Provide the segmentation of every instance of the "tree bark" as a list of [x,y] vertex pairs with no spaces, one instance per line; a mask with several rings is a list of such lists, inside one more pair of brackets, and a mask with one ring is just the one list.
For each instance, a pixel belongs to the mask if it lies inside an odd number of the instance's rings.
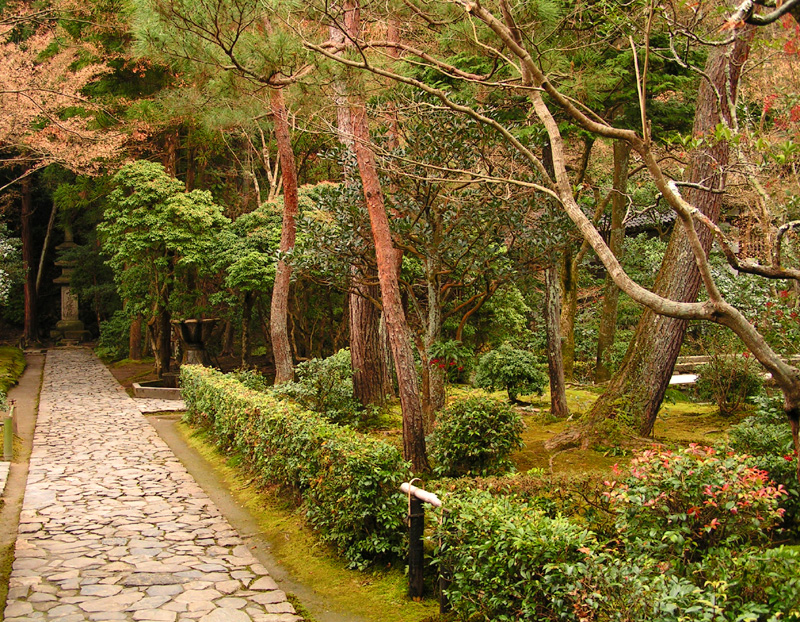
[[[391,387],[386,384],[388,376],[382,347],[380,326],[381,312],[373,301],[380,298],[380,286],[376,283],[370,283],[354,274],[353,287],[349,295],[350,348],[353,371],[353,381],[354,395],[364,407],[372,404],[381,405],[385,403],[386,396],[391,392]],[[373,275],[366,277],[371,281]]]
[[234,350],[235,332],[233,322],[226,319],[223,332],[223,342],[221,356],[233,356]]
[[[295,161],[289,133],[288,117],[281,89],[270,89],[270,98],[275,134],[283,176],[284,207],[281,239],[279,248],[281,253],[290,252],[294,248],[296,233],[296,219],[298,212],[298,193]],[[293,380],[293,363],[287,323],[290,283],[292,267],[282,259],[278,263],[271,301],[270,324],[270,332],[276,372],[275,385]]]
[[405,459],[411,462],[413,472],[430,472],[426,452],[424,426],[417,377],[408,327],[402,305],[397,273],[396,251],[393,246],[390,228],[376,166],[375,157],[371,147],[364,104],[360,103],[351,109],[357,160],[374,239],[382,301],[398,380],[403,422],[403,446]]
[[43,279],[44,267],[52,236],[52,232],[54,228],[55,218],[58,210],[55,201],[53,203],[40,256],[35,283],[35,292],[37,299],[41,292],[41,284]]
[[[351,363],[353,370],[354,395],[362,405],[384,404],[387,396],[392,392],[385,332],[381,330],[381,312],[372,301],[380,298],[380,286],[373,282],[377,277],[377,271],[367,264],[372,261],[370,257],[365,259],[361,266],[351,266],[352,279],[349,300],[349,318]],[[337,110],[337,133],[339,141],[355,159],[355,149],[351,114],[347,99],[347,87],[343,81],[338,81],[333,84],[335,102]],[[350,37],[356,37],[359,26],[357,9],[352,2],[347,2],[345,24]],[[352,47],[352,42],[334,24],[329,27],[330,38],[334,42]],[[344,171],[345,183],[350,183],[356,173],[350,165]]]
[[129,331],[129,358],[133,360],[137,361],[142,359],[142,316],[137,314],[132,320]]
[[572,381],[574,377],[575,345],[575,322],[577,311],[578,277],[578,256],[570,244],[565,248],[561,269],[561,279],[562,305],[560,317],[560,332],[562,343],[563,373],[566,381]]
[[[611,380],[607,390],[594,405],[588,417],[589,430],[593,430],[603,420],[616,419],[643,437],[651,433],[685,335],[686,321],[659,315],[645,308],[620,369]],[[692,153],[689,181],[714,191],[689,188],[684,198],[716,224],[719,218],[726,181],[726,172],[729,156],[729,143],[712,139],[717,124],[729,125],[732,120],[731,102],[735,102],[742,67],[748,55],[753,32],[748,33],[738,37],[732,46],[714,48],[711,52],[704,71],[706,77],[699,87],[693,132],[693,136],[708,137],[705,146]],[[696,301],[701,282],[701,277],[684,228],[677,225],[673,231],[653,291],[670,300],[691,302]],[[705,252],[710,249],[713,233],[704,227],[697,232]],[[581,442],[584,446],[590,442],[587,435]]]
[[171,326],[170,321],[171,317],[169,312],[166,307],[161,307],[158,318],[158,351],[157,355],[160,362],[160,376],[170,371],[171,353]]
[[[627,143],[618,140],[614,142],[614,168],[611,204],[612,208],[609,241],[609,247],[617,258],[621,259],[623,254],[625,231],[623,221],[627,206],[627,188],[630,147]],[[610,350],[614,342],[616,329],[619,289],[608,274],[604,282],[603,301],[598,331],[598,340],[595,373],[595,382],[607,382],[610,378],[609,362]]]
[[21,233],[23,268],[25,276],[24,287],[24,326],[23,337],[27,344],[38,340],[38,325],[35,258],[32,224],[33,213],[31,181],[29,177],[25,177],[22,181],[21,214]]
[[560,301],[559,280],[558,269],[554,263],[545,269],[545,320],[547,343],[547,352],[551,399],[551,414],[556,417],[564,418],[569,415],[566,399],[564,368],[562,358],[560,323]]
[[253,304],[253,296],[252,292],[246,292],[243,297],[242,312],[241,345],[241,364],[242,368],[247,369],[250,364],[250,356],[252,340],[251,335],[251,324]]

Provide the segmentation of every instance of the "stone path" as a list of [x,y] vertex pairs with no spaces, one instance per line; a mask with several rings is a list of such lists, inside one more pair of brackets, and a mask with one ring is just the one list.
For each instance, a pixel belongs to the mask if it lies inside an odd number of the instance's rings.
[[49,350],[46,361],[33,448],[5,614],[5,622],[56,620],[62,622],[128,620],[151,622],[194,620],[205,622],[294,622],[300,620],[264,567],[258,563],[236,533],[163,442],[104,366],[86,349]]

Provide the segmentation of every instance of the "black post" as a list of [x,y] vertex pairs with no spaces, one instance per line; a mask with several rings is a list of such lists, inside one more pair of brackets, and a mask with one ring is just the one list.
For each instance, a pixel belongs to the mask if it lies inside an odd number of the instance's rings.
[[424,545],[423,541],[424,529],[424,503],[411,494],[409,509],[409,554],[408,558],[409,570],[409,597],[415,600],[422,599],[424,588]]
[[[450,585],[452,577],[451,567],[447,561],[441,561],[438,569],[439,573],[438,587],[439,597],[439,604],[440,614],[445,614],[451,611],[451,607],[446,592]],[[446,517],[446,513],[443,512],[441,518],[440,529],[444,529]],[[445,553],[442,560],[446,560],[447,556]]]

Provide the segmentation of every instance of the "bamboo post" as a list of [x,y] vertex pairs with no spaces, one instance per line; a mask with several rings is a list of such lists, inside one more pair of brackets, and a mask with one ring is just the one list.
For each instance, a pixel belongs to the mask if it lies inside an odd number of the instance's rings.
[[3,422],[4,446],[3,459],[10,462],[13,458],[13,445],[14,431],[13,426],[14,416],[14,406],[13,404]]

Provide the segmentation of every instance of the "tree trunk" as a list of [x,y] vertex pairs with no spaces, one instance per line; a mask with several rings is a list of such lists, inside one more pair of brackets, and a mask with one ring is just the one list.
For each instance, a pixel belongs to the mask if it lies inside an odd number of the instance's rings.
[[[428,258],[426,273],[428,296],[428,309],[426,327],[426,349],[429,354],[433,345],[441,338],[442,326],[442,301],[441,286],[438,274],[441,268],[438,261],[433,258]],[[444,408],[446,399],[445,390],[445,378],[448,370],[435,366],[431,368],[430,399],[433,415]],[[430,422],[430,429],[433,425],[435,419]]]
[[[587,425],[580,437],[580,444],[588,447],[599,423],[611,418],[642,436],[650,436],[685,335],[686,321],[655,314],[645,308],[620,369],[611,380],[607,390],[594,405],[587,419]],[[684,197],[714,222],[718,221],[721,209],[729,151],[728,141],[713,141],[713,132],[719,123],[729,125],[733,117],[728,102],[735,102],[741,69],[748,55],[753,29],[737,38],[732,46],[713,48],[705,68],[705,76],[698,93],[693,135],[712,138],[691,156],[689,181],[713,190],[688,189]],[[654,288],[656,293],[672,300],[689,302],[696,300],[702,281],[683,226],[676,226],[673,231]],[[706,253],[711,246],[712,232],[704,226],[698,233]],[[555,437],[547,444],[551,447],[559,445],[561,438]],[[563,438],[571,444],[576,440]],[[720,102],[717,93],[722,95]]]
[[[378,274],[373,268],[362,265],[367,279],[362,278],[358,265],[351,268],[352,282],[349,298],[349,317],[351,362],[354,374],[353,380],[355,397],[365,406],[372,404],[384,404],[387,396],[392,392],[389,370],[389,362],[385,345],[385,335],[381,330],[381,312],[369,298],[376,300],[380,298],[380,285],[368,283]],[[343,81],[336,81],[333,86],[337,113],[337,135],[339,141],[355,159],[355,149],[350,108],[347,101],[347,87]],[[330,38],[333,42],[347,45],[351,42],[339,28],[332,24],[329,29]],[[355,35],[359,26],[356,14],[351,16],[345,21],[351,36]],[[350,183],[356,173],[351,166],[346,166],[344,171],[345,183]],[[352,13],[355,7],[348,3],[347,9]],[[359,292],[366,293],[368,297],[363,296]]]
[[171,333],[170,314],[165,305],[159,308],[157,319],[157,348],[156,355],[158,362],[158,375],[161,377],[170,371],[171,351]]
[[574,377],[575,345],[575,322],[577,311],[578,277],[578,256],[570,244],[565,248],[561,269],[561,279],[562,305],[560,319],[560,332],[562,343],[563,368],[565,380],[571,382]]
[[221,356],[233,356],[234,350],[235,332],[233,322],[226,319],[223,332],[223,340]]
[[[611,204],[612,208],[609,241],[609,247],[616,257],[621,259],[623,254],[625,231],[623,221],[627,206],[627,193],[628,167],[630,152],[630,146],[623,141],[614,141],[614,168]],[[595,371],[595,382],[606,382],[610,379],[609,360],[615,337],[619,294],[619,290],[611,277],[607,274],[604,285],[603,300],[601,315],[599,323],[597,353]]]
[[243,297],[242,312],[241,347],[241,367],[247,369],[250,364],[250,355],[252,342],[251,333],[251,324],[254,295],[250,292],[246,292]]
[[33,214],[31,181],[29,177],[25,177],[22,181],[21,216],[21,233],[23,268],[25,276],[24,287],[24,331],[23,336],[26,343],[31,343],[38,340],[38,322],[37,309],[35,257],[32,224]]
[[132,360],[138,361],[142,359],[142,316],[138,314],[132,319],[129,332],[129,358]]
[[408,327],[402,306],[397,271],[396,251],[393,246],[389,223],[385,208],[384,199],[378,176],[374,153],[371,147],[364,104],[360,104],[352,108],[351,116],[353,124],[357,160],[370,220],[375,246],[381,294],[398,381],[403,421],[403,446],[405,459],[410,461],[414,472],[430,472],[426,452],[424,426],[415,365]]
[[55,202],[53,203],[40,256],[35,283],[35,294],[37,299],[41,292],[41,285],[43,278],[44,268],[46,257],[50,244],[54,227],[55,219],[57,212],[57,206]]
[[545,320],[547,343],[547,352],[551,399],[551,412],[554,417],[564,418],[569,415],[566,399],[564,371],[562,356],[560,326],[560,300],[558,268],[552,264],[545,269]]
[[[284,102],[283,94],[280,89],[271,89],[270,98],[275,134],[283,176],[284,209],[280,247],[280,253],[287,253],[294,248],[296,232],[296,219],[298,212],[298,193],[295,161],[289,133],[288,117]],[[291,272],[291,266],[281,258],[278,263],[272,296],[270,316],[270,332],[276,371],[275,385],[293,380],[293,363],[287,322]]]
[[[352,290],[349,295],[349,313],[351,361],[353,369],[353,381],[354,395],[362,405],[367,406],[372,404],[381,405],[385,403],[386,395],[390,394],[390,387],[385,383],[388,376],[386,369],[386,362],[383,356],[380,329],[381,310],[372,301],[380,298],[380,286],[376,283],[370,283],[353,272]],[[368,274],[367,279],[372,280],[373,274]]]

